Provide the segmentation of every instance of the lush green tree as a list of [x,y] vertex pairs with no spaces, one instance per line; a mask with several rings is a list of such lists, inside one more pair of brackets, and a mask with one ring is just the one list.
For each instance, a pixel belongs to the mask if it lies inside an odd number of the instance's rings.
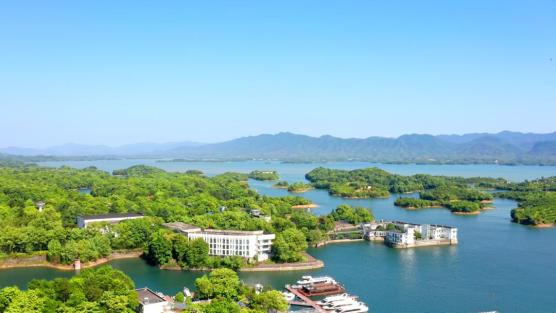
[[163,265],[167,263],[172,257],[172,251],[173,247],[172,242],[169,238],[170,236],[163,230],[161,230],[154,234],[153,233],[152,239],[148,243],[147,247],[146,252],[147,257],[154,263]]
[[5,311],[13,300],[14,299],[19,296],[21,292],[18,287],[13,286],[15,287],[7,287],[0,290],[0,312],[5,312]]
[[266,291],[259,294],[254,295],[251,301],[251,306],[253,309],[260,310],[264,312],[275,311],[285,312],[288,308],[288,304],[281,292],[274,290]]
[[237,273],[232,270],[225,268],[212,270],[209,276],[205,275],[196,280],[195,284],[201,298],[209,298],[216,297],[214,298],[237,299],[241,291],[241,283],[237,274]]
[[368,209],[360,207],[352,207],[348,205],[340,205],[334,210],[330,214],[333,219],[337,221],[341,220],[353,224],[359,224],[365,222],[369,222],[375,219],[371,211]]
[[184,293],[180,291],[181,292],[176,293],[175,297],[174,297],[176,302],[183,303],[185,302],[185,297]]
[[197,238],[189,242],[189,247],[186,253],[187,260],[187,264],[192,268],[201,268],[206,266],[208,261],[209,246],[203,239]]
[[40,297],[38,292],[34,290],[28,290],[30,291],[23,292],[16,294],[9,305],[4,312],[7,313],[42,313],[44,305],[46,299]]
[[277,235],[272,247],[274,257],[277,261],[282,262],[297,262],[303,258],[300,252],[306,250],[308,246],[305,236],[301,231],[293,228],[289,228],[280,233]]

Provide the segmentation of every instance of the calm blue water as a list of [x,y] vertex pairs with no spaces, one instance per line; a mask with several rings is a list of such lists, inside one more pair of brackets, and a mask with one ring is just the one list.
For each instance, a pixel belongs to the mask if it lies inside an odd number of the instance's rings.
[[[536,229],[511,223],[508,212],[516,206],[514,201],[497,199],[494,204],[497,209],[486,211],[477,216],[457,216],[444,209],[427,209],[419,211],[410,211],[395,207],[393,203],[394,198],[370,200],[366,199],[350,200],[330,197],[326,191],[314,190],[301,194],[321,206],[313,212],[323,214],[341,203],[371,207],[377,218],[405,220],[410,222],[447,224],[459,227],[460,244],[452,247],[438,247],[403,250],[390,249],[381,244],[367,242],[330,245],[324,248],[311,249],[310,253],[326,262],[325,268],[316,271],[279,273],[241,273],[242,279],[248,283],[261,283],[279,288],[306,273],[331,275],[345,284],[350,292],[358,295],[371,306],[372,312],[475,312],[493,310],[504,312],[556,312],[556,229]],[[152,164],[168,170],[180,171],[199,169],[210,175],[228,171],[247,172],[254,169],[276,169],[287,181],[302,181],[305,173],[320,165],[337,168],[359,168],[377,164],[360,163],[290,164],[255,162],[203,163],[162,163],[123,160],[125,161],[65,162],[78,168],[93,165],[105,170],[128,167],[133,164]],[[389,171],[402,174],[426,173],[444,175],[483,176],[503,177],[514,181],[556,175],[556,167],[475,165],[376,165]],[[162,271],[147,265],[140,259],[112,261],[113,266],[123,270],[135,280],[137,286],[146,286],[171,294],[186,286],[192,287],[194,279],[202,273]],[[0,287],[15,284],[23,287],[33,277],[49,278],[72,275],[71,273],[42,269],[16,269],[0,271]],[[276,196],[289,194],[284,190],[271,188],[272,183],[251,181],[251,186],[261,193]],[[49,161],[48,165],[57,166],[63,164]]]

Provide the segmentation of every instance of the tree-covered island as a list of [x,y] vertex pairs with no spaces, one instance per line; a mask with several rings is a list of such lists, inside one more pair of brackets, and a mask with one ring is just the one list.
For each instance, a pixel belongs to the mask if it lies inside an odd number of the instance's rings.
[[[296,262],[304,260],[304,252],[308,245],[327,239],[327,234],[333,227],[338,215],[331,214],[318,217],[304,210],[294,209],[300,205],[309,205],[310,201],[301,197],[272,197],[260,195],[245,183],[246,174],[228,173],[208,178],[198,173],[169,173],[158,168],[141,165],[114,171],[113,175],[95,168],[75,169],[67,167],[49,168],[15,163],[13,167],[0,166],[0,260],[40,255],[46,257],[51,264],[71,264],[78,258],[85,266],[90,262],[109,257],[113,254],[143,251],[146,258],[154,265],[190,269],[206,269],[224,267],[235,269],[252,265],[242,258],[231,256],[221,257],[209,256],[207,245],[203,240],[190,240],[163,227],[164,222],[181,222],[208,229],[252,231],[257,230],[277,235],[272,247],[272,262]],[[142,213],[144,218],[128,220],[116,224],[98,223],[82,228],[76,226],[76,216],[104,214],[108,213]],[[79,192],[85,187],[90,193]],[[271,217],[266,219],[258,216]]]
[[251,179],[263,181],[275,181],[279,179],[279,175],[277,171],[268,171],[254,170],[256,171],[251,171],[247,176]]
[[437,207],[446,207],[456,214],[478,214],[493,198],[491,194],[482,189],[508,184],[504,179],[480,178],[469,178],[425,175],[421,174],[406,176],[389,173],[377,168],[358,169],[349,171],[333,169],[317,168],[305,175],[317,188],[327,189],[331,195],[352,198],[377,198],[388,197],[392,194],[419,193],[419,198],[409,197],[400,197],[394,202],[398,206],[413,209]]
[[[395,205],[410,209],[446,207],[456,214],[467,215],[479,214],[483,209],[488,208],[494,197],[512,199],[518,201],[519,207],[511,211],[512,220],[517,223],[542,227],[556,225],[556,177],[542,178],[534,180],[515,183],[501,178],[475,177],[470,178],[446,176],[436,176],[419,174],[408,176],[393,174],[377,168],[356,169],[350,171],[346,170],[328,169],[319,167],[306,174],[306,178],[317,188],[327,189],[331,195],[347,197],[362,197],[373,198],[389,196],[393,194],[410,193],[418,193],[417,198],[413,196],[400,196],[395,201]],[[490,190],[497,191],[496,193],[486,192]]]
[[289,185],[289,182],[287,181],[279,181],[272,186],[275,188],[284,189],[288,189]]
[[289,192],[296,193],[303,193],[313,189],[312,185],[310,184],[305,183],[301,182],[296,182],[289,184],[289,185],[287,189]]

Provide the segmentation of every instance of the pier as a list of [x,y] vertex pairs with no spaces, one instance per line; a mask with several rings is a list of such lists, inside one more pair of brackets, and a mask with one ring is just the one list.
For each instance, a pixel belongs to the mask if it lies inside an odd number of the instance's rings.
[[[286,285],[286,289],[290,292],[294,294],[299,298],[305,303],[303,306],[310,306],[314,308],[316,312],[321,313],[326,313],[328,312],[323,309],[314,301],[302,294],[297,289],[293,288],[289,285]],[[297,305],[299,304],[294,304]]]

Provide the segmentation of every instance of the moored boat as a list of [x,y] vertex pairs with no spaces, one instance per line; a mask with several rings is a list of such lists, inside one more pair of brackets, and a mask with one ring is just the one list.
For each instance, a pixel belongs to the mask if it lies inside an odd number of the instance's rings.
[[346,306],[339,308],[335,311],[333,312],[340,313],[364,313],[369,311],[368,306],[362,302],[356,302],[356,303]]
[[286,300],[287,301],[289,302],[294,300],[296,296],[293,293],[285,291],[286,292],[282,292],[283,295]]
[[326,305],[326,304],[342,300],[348,298],[356,298],[356,296],[349,295],[348,293],[341,293],[343,294],[328,296],[317,302],[320,305]]
[[297,281],[297,284],[301,286],[313,285],[318,284],[335,284],[336,282],[334,279],[328,276],[317,277],[307,276],[302,276],[302,279]]

